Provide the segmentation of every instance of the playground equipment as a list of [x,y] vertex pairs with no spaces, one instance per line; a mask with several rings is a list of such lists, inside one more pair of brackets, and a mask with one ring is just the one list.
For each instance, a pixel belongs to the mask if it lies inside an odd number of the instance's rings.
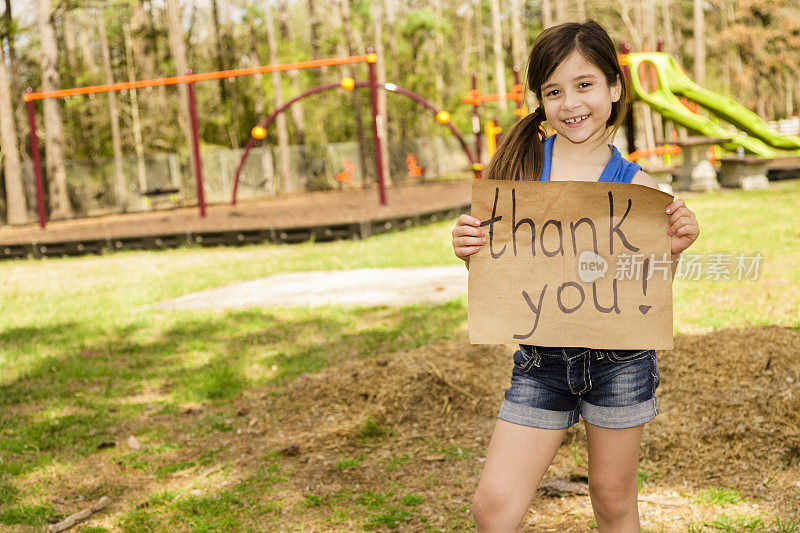
[[[378,84],[375,71],[375,64],[377,57],[372,48],[368,48],[363,60],[368,63],[369,71],[369,81],[357,81],[350,77],[345,77],[338,83],[332,83],[312,88],[291,99],[275,110],[261,123],[257,126],[265,130],[277,117],[280,113],[284,112],[293,104],[302,99],[321,92],[340,88],[349,91],[359,88],[369,87],[373,121],[373,135],[380,201],[381,205],[386,205],[386,199],[382,164],[381,143],[384,137],[384,129],[377,113],[377,90],[381,89],[408,97],[432,111],[437,121],[441,124],[448,126],[457,139],[474,169],[476,160],[463,138],[450,120],[450,114],[446,111],[439,109],[419,94],[392,83]],[[256,141],[255,137],[251,135],[235,172],[231,205],[236,205],[238,188],[245,163]]]
[[[508,94],[481,94],[478,88],[476,71],[471,73],[472,89],[468,95],[462,98],[462,102],[471,104],[473,108],[472,128],[475,135],[475,149],[476,159],[473,166],[476,178],[480,178],[484,167],[481,161],[481,128],[480,105],[489,101],[510,100],[516,102],[515,113],[518,121],[529,113],[524,103],[524,92],[519,75],[520,68],[516,64],[513,68],[515,83]],[[493,155],[500,131],[496,131],[497,123],[496,118],[491,125],[494,136],[488,140],[489,158]],[[487,132],[489,127],[487,123]]]
[[[775,134],[759,116],[730,98],[702,87],[690,79],[670,54],[659,52],[642,52],[622,55],[619,60],[630,68],[630,84],[632,97],[642,101],[663,116],[688,129],[707,137],[732,138],[730,142],[721,144],[727,151],[736,152],[739,145],[749,152],[765,158],[776,157],[775,148],[800,151],[800,136]],[[692,111],[683,104],[676,95],[680,95],[704,108],[714,115],[733,125],[744,133],[734,134],[715,123],[709,118]],[[654,87],[645,86],[649,78],[655,81]]]
[[206,216],[206,208],[203,185],[202,162],[200,158],[198,124],[195,93],[193,84],[197,82],[224,79],[275,72],[368,62],[370,73],[370,82],[355,81],[350,78],[337,83],[314,88],[290,100],[274,112],[261,124],[254,127],[235,177],[233,199],[235,205],[240,172],[249,151],[257,140],[263,139],[267,132],[266,128],[278,114],[284,111],[294,102],[321,91],[340,87],[346,90],[352,90],[357,87],[369,87],[372,106],[373,128],[380,199],[381,205],[387,205],[383,181],[380,143],[383,137],[383,125],[379,123],[377,111],[377,89],[382,88],[411,98],[433,111],[438,122],[448,125],[461,144],[471,164],[475,162],[474,157],[458,131],[450,122],[450,114],[439,109],[419,95],[390,83],[377,85],[373,66],[378,57],[370,47],[364,55],[296,62],[194,74],[190,70],[183,76],[179,76],[56,90],[47,92],[35,92],[29,87],[23,97],[27,104],[31,135],[31,147],[36,183],[39,220],[41,228],[45,228],[47,222],[42,175],[35,121],[35,101],[53,98],[65,98],[82,95],[93,96],[98,93],[181,84],[187,84],[192,135],[192,152],[195,165],[198,207],[202,218]]

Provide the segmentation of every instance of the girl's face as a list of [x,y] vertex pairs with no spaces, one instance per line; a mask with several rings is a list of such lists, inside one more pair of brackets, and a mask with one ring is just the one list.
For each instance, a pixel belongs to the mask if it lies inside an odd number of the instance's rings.
[[620,99],[621,91],[620,79],[613,85],[609,86],[601,70],[585,59],[579,51],[575,50],[558,67],[541,87],[542,103],[547,121],[557,134],[575,144],[603,140],[607,130],[607,122],[611,114],[612,104]]

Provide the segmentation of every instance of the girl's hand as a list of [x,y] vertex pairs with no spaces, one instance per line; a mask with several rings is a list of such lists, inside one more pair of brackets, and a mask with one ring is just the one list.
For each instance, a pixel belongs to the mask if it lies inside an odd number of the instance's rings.
[[685,202],[680,198],[675,198],[673,202],[666,208],[666,213],[670,215],[668,234],[672,235],[671,244],[671,251],[672,255],[676,255],[682,252],[692,245],[699,235],[699,226],[694,213],[685,206]]
[[464,261],[468,261],[469,256],[477,252],[486,241],[483,230],[479,225],[480,221],[473,217],[466,214],[462,214],[457,221],[456,225],[452,231],[452,241],[455,255]]

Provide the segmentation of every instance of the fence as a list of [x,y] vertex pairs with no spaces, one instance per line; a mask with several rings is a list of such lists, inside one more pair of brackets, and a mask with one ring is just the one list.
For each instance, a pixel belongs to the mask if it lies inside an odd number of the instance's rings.
[[[189,154],[162,153],[144,155],[141,172],[136,156],[123,157],[123,169],[126,191],[125,205],[121,205],[116,187],[113,158],[65,161],[67,187],[76,218],[101,215],[197,205],[197,191]],[[282,193],[282,186],[298,193],[334,189],[362,188],[375,180],[375,162],[371,144],[367,145],[366,172],[362,172],[357,141],[323,145],[290,147],[290,172],[292,182],[287,186],[280,176],[279,153],[277,146],[265,145],[253,147],[243,169],[238,192],[238,200],[273,198]],[[397,140],[388,142],[391,180],[394,185],[421,182],[444,175],[469,171],[470,164],[458,141],[451,136]],[[206,203],[230,203],[232,195],[233,177],[244,149],[205,150],[201,155],[203,170]],[[35,182],[32,162],[27,162],[23,167],[23,177],[31,222],[37,219]],[[407,159],[412,154],[422,171],[418,176],[410,177]],[[466,136],[465,140],[472,148],[475,136]],[[0,216],[5,221],[5,206],[0,203]]]

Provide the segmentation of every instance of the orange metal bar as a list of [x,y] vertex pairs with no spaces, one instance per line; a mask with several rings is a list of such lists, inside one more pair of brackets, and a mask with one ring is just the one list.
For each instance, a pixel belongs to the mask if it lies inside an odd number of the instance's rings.
[[27,93],[23,95],[25,101],[30,101],[43,99],[82,95],[166,85],[172,85],[180,83],[186,83],[266,73],[345,64],[368,62],[369,54],[350,56],[342,58],[332,58],[237,69],[154,79],[75,88],[35,93]]

